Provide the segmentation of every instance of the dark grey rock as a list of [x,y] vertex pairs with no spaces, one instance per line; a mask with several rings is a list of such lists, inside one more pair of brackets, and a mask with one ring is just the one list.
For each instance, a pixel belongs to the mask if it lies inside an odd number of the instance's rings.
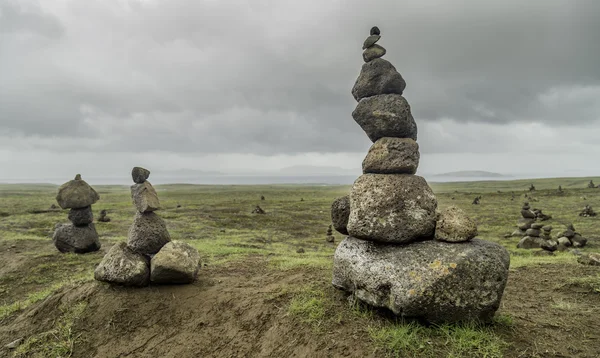
[[587,242],[587,239],[579,234],[576,233],[570,240],[573,245],[573,247],[580,248],[586,246]]
[[538,230],[543,228],[544,226],[543,224],[539,223],[532,223],[531,228],[532,229],[536,229]]
[[361,71],[352,89],[352,94],[357,102],[361,99],[377,95],[388,94],[396,94],[401,95],[406,87],[406,82],[391,63],[384,59],[380,58],[376,58],[363,64]]
[[149,181],[145,181],[139,184],[135,184],[131,186],[131,193],[132,201],[137,210],[142,213],[155,211],[160,209],[160,204],[157,193]]
[[151,264],[151,282],[161,284],[183,284],[192,283],[196,279],[199,268],[200,260],[200,256],[197,250],[193,247],[186,243],[177,241],[171,241],[163,246],[159,252],[152,257]]
[[148,260],[144,255],[133,252],[125,242],[119,242],[111,247],[111,248],[94,271],[94,278],[99,281],[107,282],[127,286],[148,286],[150,279],[150,269]]
[[367,155],[363,161],[362,165],[363,173],[390,174],[415,174],[418,167],[420,156],[418,144],[412,139],[408,138],[403,138],[383,137],[376,141],[370,148]]
[[362,49],[364,50],[376,44],[376,42],[378,42],[381,37],[380,35],[371,35],[364,41]]
[[435,235],[435,240],[450,242],[462,242],[472,240],[477,234],[477,224],[470,218],[469,218],[465,212],[456,206],[451,206],[441,211],[436,224]]
[[98,251],[101,246],[94,224],[93,223],[85,226],[76,226],[72,224],[63,224],[56,227],[53,237],[53,242],[56,248],[61,252],[84,253]]
[[524,218],[531,219],[535,219],[536,217],[536,216],[531,210],[527,209],[522,209],[521,212],[522,217]]
[[557,239],[558,244],[564,246],[564,247],[568,247],[572,246],[572,244],[569,238],[564,236]]
[[541,235],[541,231],[539,229],[535,229],[531,228],[531,229],[526,230],[526,235],[533,237],[539,237]]
[[600,266],[600,254],[598,253],[590,253],[588,254],[584,254],[580,255],[577,259],[578,262],[585,265]]
[[161,218],[153,212],[143,213],[137,212],[129,231],[127,244],[135,252],[148,255],[157,253],[164,245],[170,241],[170,236],[167,230],[166,225],[162,218]]
[[436,241],[426,241],[405,245],[381,244],[349,237],[339,244],[334,255],[333,278],[332,282],[335,287],[353,293],[359,300],[376,307],[386,307],[399,316],[422,318],[430,322],[441,323],[471,320],[490,320],[499,306],[507,280],[510,257],[505,248],[497,244],[477,239],[460,243],[447,243]]
[[334,229],[344,235],[348,235],[347,226],[350,213],[350,201],[349,196],[345,196],[335,200],[332,204],[331,211],[332,224]]
[[363,51],[363,59],[365,62],[369,62],[375,59],[383,57],[386,53],[387,52],[385,48],[379,45],[376,44],[368,48]]
[[566,237],[570,239],[574,237],[575,236],[575,232],[573,230],[569,229],[565,230],[562,234],[562,236]]
[[79,226],[86,226],[93,222],[93,213],[90,205],[89,207],[77,209],[71,209],[69,212],[68,218],[74,225]]
[[364,174],[355,181],[350,194],[350,214],[347,228],[350,235],[358,238],[386,243],[407,243],[420,240],[433,238],[435,231],[437,200],[424,178],[415,175],[403,174]]
[[140,167],[134,167],[132,170],[132,178],[135,183],[139,184],[143,183],[149,178],[150,172],[150,171],[144,168]]
[[545,250],[550,251],[552,252],[557,250],[558,248],[558,242],[553,240],[543,240],[541,244],[540,245],[541,248]]
[[372,27],[370,31],[370,35],[380,35],[380,30],[377,26],[373,26],[375,27]]
[[548,225],[544,226],[543,225],[542,230],[543,230],[547,232],[551,232],[553,228],[552,226]]
[[411,112],[408,102],[401,95],[387,94],[365,98],[361,100],[352,114],[354,119],[366,133],[373,143],[384,137],[410,138],[417,141],[417,126]]
[[540,248],[543,240],[539,238],[535,237],[526,236],[521,239],[517,245],[517,248],[525,249],[529,249]]
[[81,176],[78,174],[75,179],[68,182],[60,186],[58,192],[56,199],[59,205],[62,209],[83,208],[90,206],[97,202],[100,198],[98,194],[88,183],[81,179]]

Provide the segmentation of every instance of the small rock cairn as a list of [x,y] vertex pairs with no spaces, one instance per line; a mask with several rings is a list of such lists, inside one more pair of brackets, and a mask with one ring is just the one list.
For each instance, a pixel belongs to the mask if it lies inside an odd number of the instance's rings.
[[431,322],[454,322],[464,320],[490,320],[499,306],[508,275],[509,254],[501,245],[473,238],[477,233],[476,224],[459,208],[451,207],[437,213],[437,200],[424,178],[416,175],[420,156],[417,141],[417,127],[406,99],[402,95],[407,84],[391,63],[381,58],[387,51],[375,43],[381,38],[379,28],[374,27],[364,44],[363,58],[365,63],[352,91],[358,104],[352,115],[373,143],[362,164],[363,174],[354,183],[349,196],[337,199],[332,205],[332,219],[335,230],[349,235],[337,247],[334,257],[332,284],[337,288],[352,293],[355,298],[376,307],[386,307],[396,314],[405,317],[419,317]]
[[72,224],[56,224],[55,231],[53,237],[53,242],[56,248],[61,252],[85,253],[99,250],[101,246],[97,232],[93,223],[93,214],[91,206],[99,200],[99,196],[97,192],[77,174],[75,179],[63,184],[59,189],[56,199],[59,205],[63,209],[70,209],[68,217]]
[[107,210],[104,209],[100,211],[100,215],[98,219],[99,222],[110,222],[111,220],[107,215]]
[[94,272],[96,280],[128,286],[147,286],[150,282],[158,284],[179,284],[192,283],[196,278],[199,268],[200,257],[197,250],[184,242],[172,241],[163,219],[156,215],[155,211],[160,209],[158,195],[148,179],[150,171],[140,167],[133,167],[132,176],[135,184],[131,186],[131,194],[133,203],[137,211],[129,231],[127,242],[121,242],[114,245],[105,256]]
[[335,237],[333,235],[332,229],[332,225],[329,225],[326,234],[326,241],[329,242],[333,242],[335,241]]
[[557,237],[558,249],[562,251],[568,250],[569,247],[580,248],[584,247],[587,243],[588,240],[576,231],[573,224],[568,224],[565,231],[558,233]]
[[590,205],[585,205],[584,209],[579,213],[579,216],[584,217],[593,217],[597,216],[597,214]]
[[522,237],[522,238],[517,245],[517,248],[528,249],[540,248],[552,252],[557,250],[559,244],[551,237],[552,226],[542,224],[535,221],[545,221],[552,217],[551,216],[543,214],[541,210],[535,209],[531,209],[528,202],[525,202],[522,207],[521,212],[522,217],[518,222],[518,229],[511,236]]

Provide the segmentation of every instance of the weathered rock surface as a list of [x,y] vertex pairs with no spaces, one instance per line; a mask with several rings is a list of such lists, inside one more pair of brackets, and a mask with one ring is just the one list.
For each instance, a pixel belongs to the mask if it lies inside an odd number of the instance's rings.
[[61,252],[85,253],[99,250],[101,246],[97,232],[93,223],[85,226],[76,226],[72,224],[57,224],[53,237],[53,242],[56,248]]
[[150,172],[150,171],[144,168],[140,167],[134,167],[132,170],[132,178],[134,182],[135,183],[139,184],[143,183],[149,178]]
[[534,229],[532,228],[527,230],[526,231],[526,235],[534,237],[539,237],[541,233],[542,232],[538,229]]
[[68,182],[60,186],[58,192],[56,199],[59,205],[62,209],[83,208],[90,206],[97,202],[99,199],[99,195],[88,183],[81,179],[81,175],[77,175],[75,179]]
[[199,268],[200,255],[196,249],[186,243],[175,241],[171,241],[162,247],[162,249],[151,259],[151,282],[162,284],[181,284],[192,283],[196,278]]
[[93,222],[93,213],[90,205],[88,207],[77,209],[71,209],[69,212],[68,218],[74,225],[79,226],[87,225]]
[[521,239],[517,245],[517,248],[526,249],[541,248],[542,240],[542,239],[535,237],[526,236]]
[[387,243],[406,243],[426,239],[432,239],[435,231],[437,200],[424,178],[415,175],[403,174],[364,174],[355,181],[350,194],[350,214],[347,228],[349,235],[363,239]]
[[376,44],[376,42],[378,42],[381,37],[380,35],[371,35],[364,41],[362,49],[364,50]]
[[381,58],[376,58],[364,64],[352,90],[352,94],[357,102],[362,99],[373,96],[385,94],[396,94],[401,95],[406,87],[406,82],[391,63]]
[[477,234],[477,224],[470,218],[469,218],[465,212],[456,206],[451,206],[441,211],[441,212],[437,221],[435,232],[435,239],[440,241],[453,242],[462,242],[472,240]]
[[129,231],[127,244],[135,252],[148,255],[157,253],[164,245],[170,241],[170,236],[165,223],[162,218],[161,218],[153,212],[143,213],[137,212]]
[[598,253],[590,253],[588,254],[583,254],[578,257],[577,261],[580,263],[585,265],[600,266],[600,254]]
[[579,234],[576,233],[571,239],[571,243],[573,244],[573,247],[584,247],[587,243],[587,239]]
[[131,195],[133,203],[137,210],[142,213],[147,212],[151,212],[160,209],[160,205],[157,193],[149,181],[145,181],[139,184],[135,184],[131,186]]
[[540,245],[541,248],[545,250],[550,251],[552,252],[557,250],[558,248],[558,242],[554,240],[544,240]]
[[376,307],[387,307],[397,315],[405,317],[417,317],[436,323],[469,320],[490,320],[499,306],[507,281],[510,258],[508,252],[501,245],[477,239],[461,243],[447,243],[436,241],[426,241],[403,245],[381,244],[349,237],[342,241],[335,252],[332,283],[335,287],[355,294],[358,299]]
[[150,279],[150,270],[148,260],[145,256],[134,252],[129,248],[125,242],[119,242],[111,247],[111,248],[94,271],[95,280],[129,286],[148,286]]
[[394,174],[415,174],[418,167],[420,156],[418,144],[412,139],[408,138],[403,138],[383,137],[376,141],[371,147],[362,164],[363,173]]
[[535,229],[538,230],[543,228],[545,226],[541,223],[532,223],[531,228],[531,229]]
[[401,95],[387,95],[374,96],[361,100],[351,115],[366,133],[373,143],[384,137],[410,138],[417,141],[417,126],[411,113],[409,104]]
[[386,49],[383,47],[379,45],[376,44],[368,48],[363,51],[363,59],[365,62],[369,62],[375,59],[383,57],[386,53]]
[[535,219],[536,217],[534,213],[531,210],[527,209],[522,209],[521,212],[522,217],[524,218],[531,219]]
[[349,196],[345,196],[335,200],[332,204],[331,211],[332,224],[334,229],[344,235],[348,235],[347,227],[350,213],[350,201]]
[[558,242],[559,245],[562,245],[566,247],[572,246],[572,244],[569,238],[563,236],[563,237],[558,238],[557,242]]

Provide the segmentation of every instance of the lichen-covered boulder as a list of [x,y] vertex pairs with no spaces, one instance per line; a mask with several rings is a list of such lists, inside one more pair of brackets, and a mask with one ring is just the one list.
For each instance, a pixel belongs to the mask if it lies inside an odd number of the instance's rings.
[[151,282],[161,284],[184,284],[191,283],[196,279],[199,268],[200,255],[195,248],[186,243],[177,241],[171,241],[164,246],[151,260]]
[[417,125],[411,113],[410,105],[403,96],[395,94],[387,94],[383,95],[378,95],[362,99],[358,104],[352,114],[353,117],[373,143],[381,138],[386,137],[409,138],[417,141]]
[[437,220],[435,234],[435,239],[440,241],[453,242],[459,242],[468,241],[474,238],[477,234],[477,226],[474,220],[468,217],[466,213],[461,209],[455,206],[451,206],[441,211],[441,212]]
[[143,213],[137,212],[135,216],[132,224],[129,230],[127,245],[134,251],[138,253],[147,255],[156,254],[164,245],[170,241],[170,236],[165,224],[164,220],[153,212]]
[[347,227],[349,235],[357,238],[387,243],[406,243],[426,239],[433,239],[435,230],[436,218],[437,199],[424,178],[415,175],[403,174],[364,174],[355,181],[350,194],[350,214]]
[[157,193],[149,181],[145,181],[139,184],[135,184],[131,186],[131,195],[133,203],[137,210],[142,213],[155,211],[160,209],[160,204]]
[[406,83],[402,76],[390,62],[381,58],[377,58],[363,64],[361,71],[352,89],[352,94],[357,101],[361,101],[361,99],[384,94],[394,94],[401,95],[406,87]]
[[350,213],[350,201],[349,196],[345,196],[337,199],[332,203],[331,212],[332,223],[334,229],[344,235],[348,235],[347,225]]
[[97,202],[100,198],[98,194],[88,183],[83,180],[79,174],[74,179],[60,186],[58,192],[56,199],[59,205],[62,209],[83,208],[90,206]]
[[490,320],[499,306],[507,280],[510,258],[509,253],[501,245],[477,239],[460,243],[448,243],[431,240],[413,243],[409,245],[381,244],[349,237],[339,244],[334,255],[333,278],[332,282],[335,287],[352,293],[360,300],[375,307],[386,307],[397,315],[404,317],[418,317],[434,323],[454,322],[466,320]]
[[56,248],[61,252],[84,253],[98,251],[101,246],[97,232],[93,223],[85,226],[76,226],[72,224],[57,224],[53,237],[53,242]]
[[74,225],[79,226],[87,225],[93,223],[93,213],[90,205],[88,207],[77,209],[71,209],[69,212],[68,218]]
[[420,156],[418,144],[412,139],[408,138],[403,138],[383,137],[376,141],[369,150],[367,155],[363,161],[362,165],[363,173],[390,174],[415,174],[418,167]]
[[148,258],[141,254],[135,253],[129,248],[125,242],[119,242],[111,247],[111,248],[94,271],[94,278],[99,281],[107,282],[127,286],[147,286],[150,281],[150,271]]

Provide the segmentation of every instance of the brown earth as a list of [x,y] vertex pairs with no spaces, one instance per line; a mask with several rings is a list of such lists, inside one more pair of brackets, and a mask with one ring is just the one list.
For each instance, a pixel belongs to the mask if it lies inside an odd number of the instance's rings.
[[[304,322],[288,314],[289,304],[297,288],[311,286],[323,290],[328,297],[333,297],[332,303],[335,310],[349,311],[345,295],[330,286],[331,274],[325,269],[278,271],[268,265],[265,257],[248,257],[244,261],[218,266],[203,266],[197,283],[181,286],[154,286],[140,289],[118,287],[92,282],[62,289],[44,300],[0,322],[0,357],[9,357],[10,353],[4,346],[15,339],[50,330],[63,313],[61,309],[82,301],[88,302],[83,316],[76,320],[73,330],[80,338],[73,348],[73,357],[381,357],[385,352],[377,349],[369,339],[366,318],[349,318],[350,314],[338,321],[330,320],[319,327]],[[513,318],[512,326],[497,331],[510,345],[506,351],[506,357],[598,357],[600,350],[600,294],[588,288],[569,284],[569,278],[600,275],[600,268],[569,264],[549,264],[512,269],[499,313]],[[46,243],[21,241],[15,249],[0,241],[0,277],[26,271],[38,264],[37,260],[50,260],[44,256],[28,257],[21,254]],[[7,302],[34,288],[32,284],[0,297]],[[49,258],[60,255],[48,252]],[[96,256],[89,256],[90,264]]]

